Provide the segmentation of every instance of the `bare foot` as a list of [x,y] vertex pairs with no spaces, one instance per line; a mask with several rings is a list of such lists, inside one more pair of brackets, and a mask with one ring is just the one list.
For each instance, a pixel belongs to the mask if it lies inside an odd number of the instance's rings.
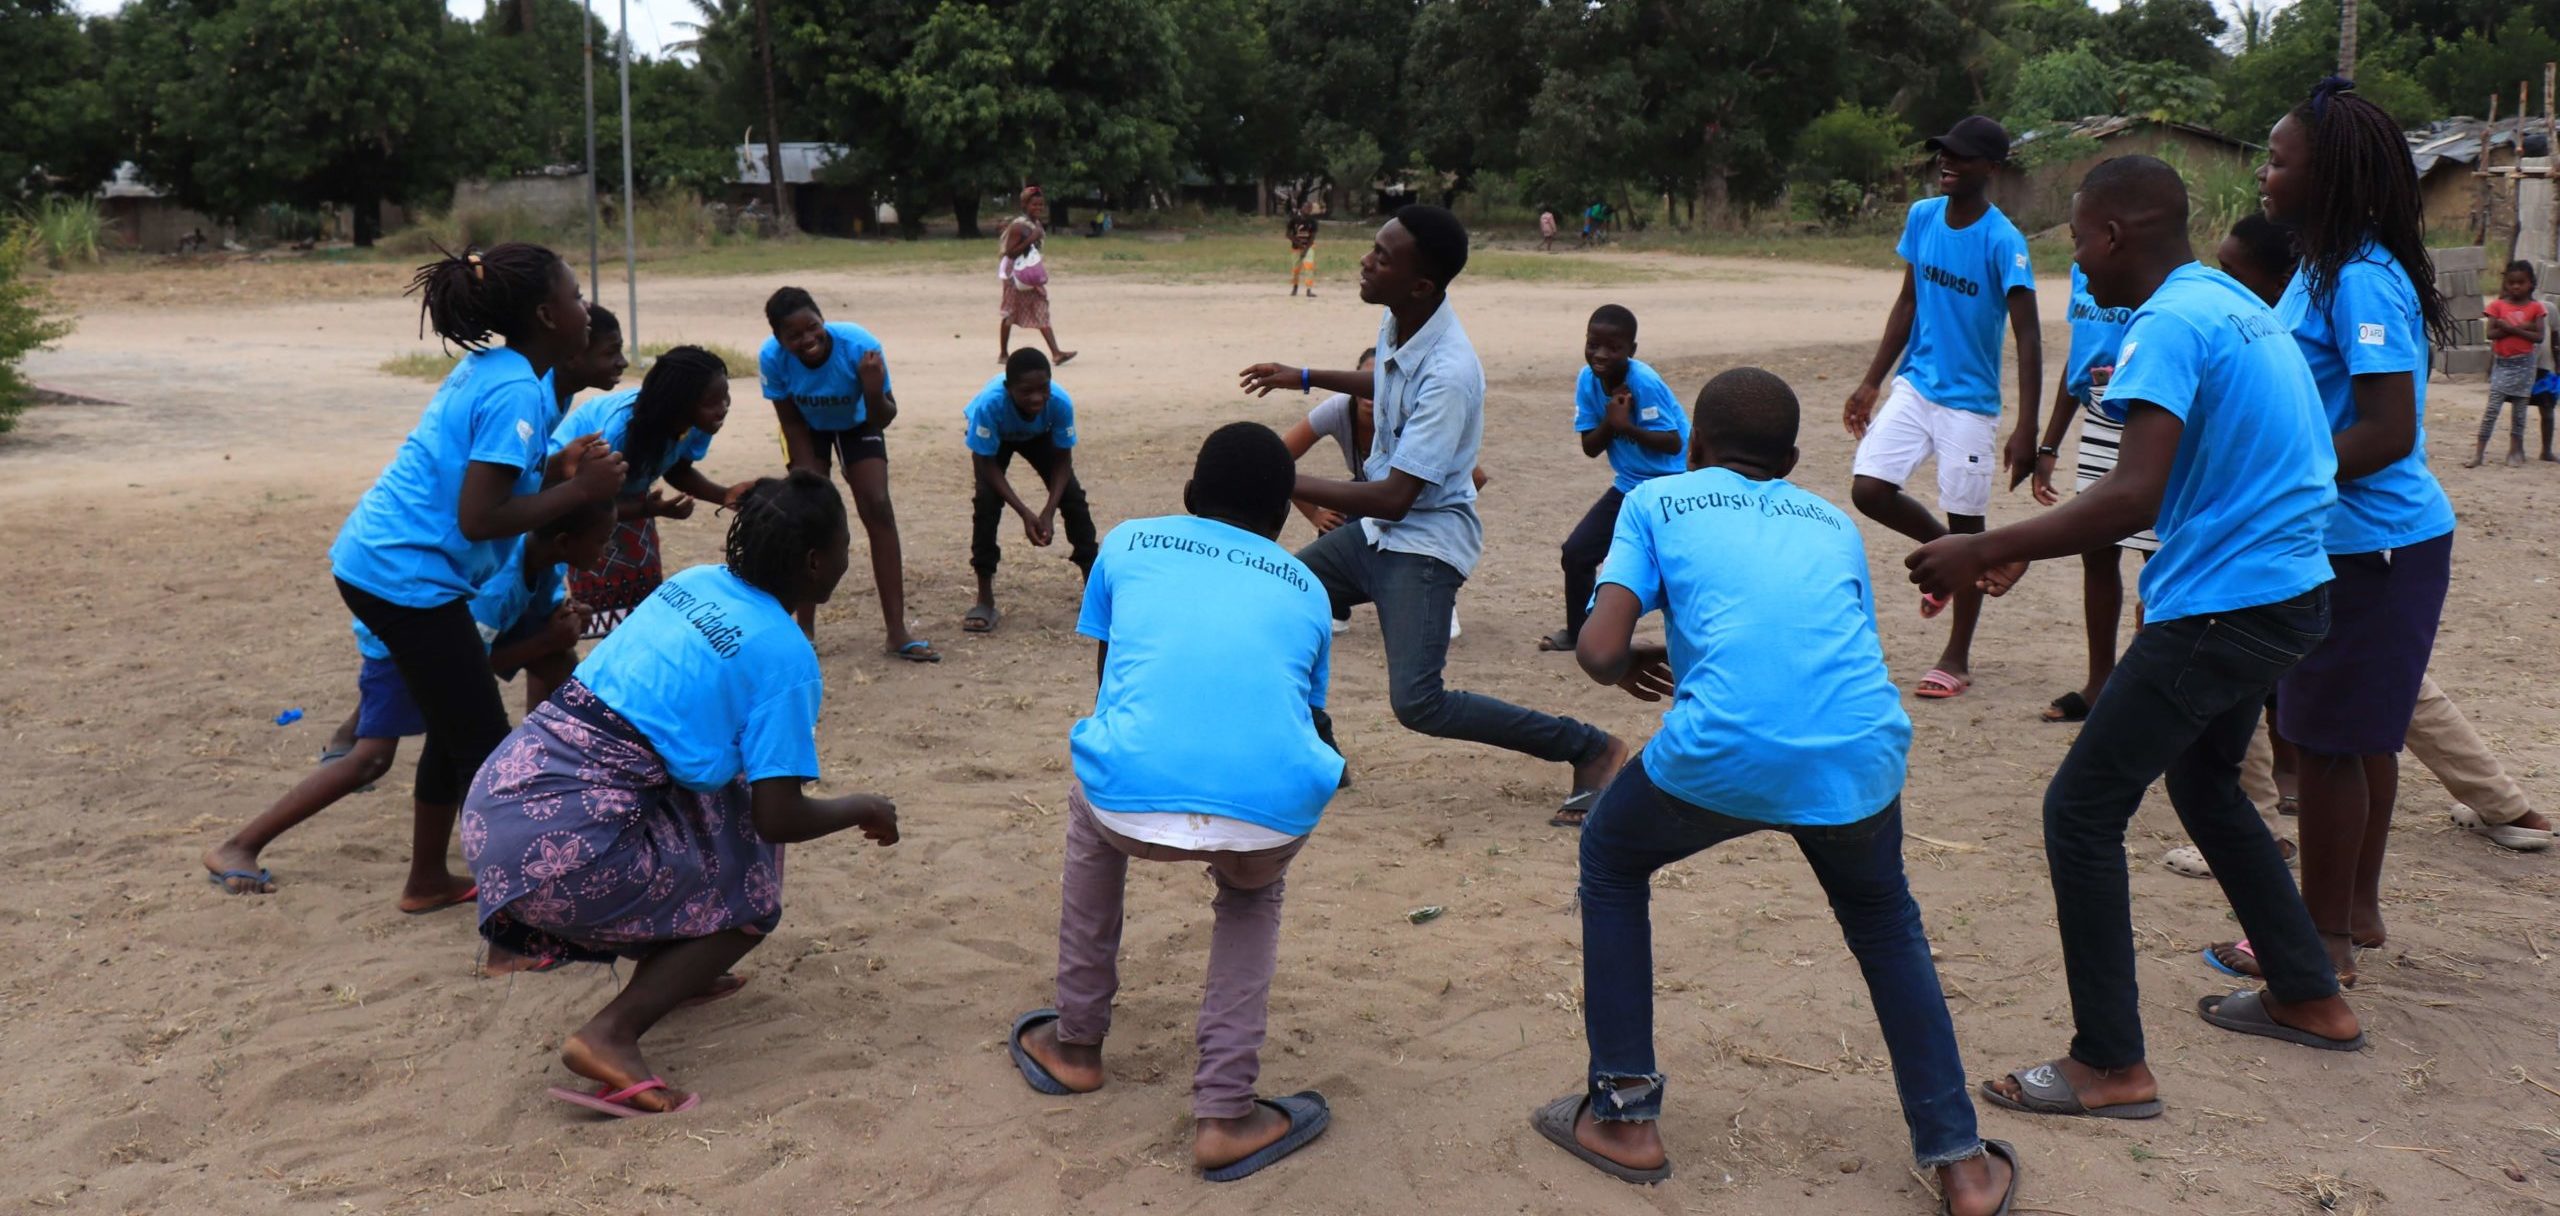
[[[1242,1160],[1283,1138],[1289,1131],[1289,1117],[1275,1107],[1257,1102],[1250,1114],[1239,1118],[1202,1118],[1195,1121],[1193,1152],[1195,1164],[1205,1170],[1220,1168]],[[1027,1033],[1024,1042],[1029,1045],[1031,1035]]]
[[[1026,1030],[1021,1037],[1022,1047],[1054,1078],[1073,1092],[1088,1093],[1102,1088],[1107,1083],[1099,1045],[1069,1045],[1057,1041],[1057,1020],[1052,1019]],[[1211,1168],[1227,1162],[1210,1163]]]
[[1577,640],[1575,635],[1568,631],[1560,629],[1538,639],[1537,648],[1540,652],[1563,652],[1570,653],[1576,650]]
[[[202,863],[210,874],[218,876],[234,871],[254,875],[261,872],[257,853],[231,840],[227,840],[208,849],[202,857]],[[222,879],[223,888],[230,894],[271,894],[276,888],[274,883],[233,876]]]
[[2536,812],[2528,811],[2515,821],[2513,825],[2533,830],[2551,831],[2552,827],[2551,821]]
[[1600,755],[1592,760],[1575,765],[1573,773],[1574,793],[1605,788],[1627,762],[1632,752],[1624,740],[1610,735],[1606,748]]
[[1938,1168],[1937,1175],[1946,1210],[1952,1216],[1991,1216],[1999,1210],[2002,1201],[2007,1195],[2014,1173],[2012,1163],[1987,1150],[1980,1156]]
[[678,1008],[690,1008],[708,1004],[736,995],[747,983],[746,978],[731,972],[716,977],[702,992],[679,1003]]
[[1587,1101],[1575,1120],[1575,1140],[1585,1148],[1630,1169],[1647,1170],[1660,1168],[1668,1160],[1656,1121],[1598,1121]]
[[1059,351],[1054,353],[1053,364],[1062,366],[1076,358],[1079,352],[1075,351]]
[[2473,458],[2463,463],[2461,467],[2467,469],[2477,468],[2481,466],[2485,458],[2483,454],[2476,454]]
[[[654,1075],[634,1041],[612,1043],[588,1039],[586,1030],[582,1029],[564,1042],[560,1060],[569,1070],[614,1090],[621,1090],[649,1079]],[[628,1099],[630,1105],[662,1114],[681,1105],[689,1095],[683,1091],[670,1088],[639,1093]]]
[[414,881],[405,888],[398,902],[399,911],[414,914],[436,911],[470,901],[476,897],[476,884],[470,877],[440,874],[433,885],[421,888]]
[[[2066,1056],[2051,1062],[2062,1080],[2085,1108],[2138,1104],[2155,1100],[2158,1096],[2156,1077],[2148,1070],[2147,1063],[2139,1062],[2121,1068],[2101,1070]],[[1987,1083],[1990,1089],[2013,1101],[2024,1101],[2023,1089],[2014,1075],[2006,1075]]]
[[2509,467],[2522,467],[2528,462],[2521,448],[2510,451],[2507,455],[2505,462]]

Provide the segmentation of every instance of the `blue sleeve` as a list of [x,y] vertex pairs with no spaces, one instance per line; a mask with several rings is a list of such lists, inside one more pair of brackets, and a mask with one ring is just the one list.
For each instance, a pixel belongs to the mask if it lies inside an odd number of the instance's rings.
[[525,470],[540,467],[548,450],[548,435],[537,423],[548,406],[542,386],[536,381],[510,381],[472,401],[469,461]]
[[991,393],[983,392],[964,407],[964,440],[969,451],[976,455],[990,457],[996,456],[1001,447],[1001,437],[994,421],[988,414]]
[[571,442],[589,432],[585,428],[589,426],[590,402],[580,404],[571,408],[552,431],[546,449],[546,456],[561,451]]
[[1473,391],[1456,374],[1427,374],[1416,387],[1411,405],[1389,466],[1436,486],[1472,473],[1476,454],[1467,446],[1468,410],[1481,404],[1480,386]]
[[2119,345],[2116,368],[2106,393],[2110,413],[2120,419],[2129,403],[2140,401],[2160,407],[2185,422],[2193,407],[2209,352],[2204,335],[2185,317],[2166,312],[2147,311],[2136,316]]
[[1663,587],[1658,559],[1655,553],[1646,511],[1652,499],[1651,495],[1631,495],[1622,503],[1609,551],[1598,573],[1595,584],[1615,584],[1626,588],[1635,595],[1644,614],[1658,611],[1663,605]]
[[1597,375],[1586,366],[1577,379],[1574,401],[1575,407],[1574,429],[1577,434],[1586,433],[1598,428],[1605,419],[1606,398],[1600,389]]
[[1916,265],[1919,257],[1920,228],[1924,210],[1927,206],[1928,200],[1913,203],[1906,213],[1906,220],[1896,247],[1897,256],[1907,264]]
[[1110,641],[1112,620],[1111,595],[1111,553],[1118,551],[1119,529],[1115,528],[1104,540],[1087,579],[1077,625],[1078,634],[1106,643]]
[[530,609],[533,597],[530,589],[524,586],[521,560],[522,548],[520,543],[491,577],[480,584],[467,606],[484,648],[491,646],[497,637],[513,628]]
[[711,433],[696,429],[689,432],[689,442],[685,443],[680,450],[680,463],[690,463],[700,461],[708,456],[713,438]]
[[2399,267],[2360,261],[2350,263],[2341,273],[2330,311],[2332,330],[2346,356],[2348,375],[2411,373],[2424,376],[2428,369],[2426,341],[2413,293]]
[[750,709],[739,739],[743,778],[751,782],[771,778],[796,778],[812,781],[820,776],[815,734],[823,693],[823,682],[813,677],[772,693]]
[[1054,446],[1063,449],[1073,448],[1077,441],[1077,432],[1072,399],[1062,390],[1053,386],[1051,400],[1047,408],[1050,439]]
[[2035,290],[2035,280],[2029,248],[2025,238],[2012,223],[2004,222],[1993,243],[1993,253],[1997,263],[1994,269],[2003,294],[2023,288],[2031,293]]
[[1676,395],[1659,375],[1647,367],[1632,379],[1636,389],[1634,422],[1642,429],[1675,432],[1686,438],[1689,430],[1687,416]]
[[779,360],[784,354],[778,339],[768,338],[760,349],[758,360],[762,396],[771,401],[786,401],[791,395],[787,387],[781,381],[782,369]]

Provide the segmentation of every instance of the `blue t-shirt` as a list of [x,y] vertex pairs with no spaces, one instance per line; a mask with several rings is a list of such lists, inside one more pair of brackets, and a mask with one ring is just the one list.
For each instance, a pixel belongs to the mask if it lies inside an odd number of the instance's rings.
[[[1681,441],[1679,448],[1668,452],[1651,451],[1628,437],[1612,438],[1606,453],[1615,475],[1614,487],[1622,493],[1649,479],[1685,472],[1690,427],[1685,410],[1672,390],[1649,366],[1639,360],[1630,360],[1625,382],[1633,392],[1632,420],[1641,429],[1677,432]],[[1585,365],[1578,379],[1575,398],[1575,429],[1578,434],[1598,429],[1605,419],[1609,395],[1595,372]]]
[[[556,453],[575,440],[590,434],[599,434],[611,449],[628,457],[626,439],[639,389],[633,387],[602,395],[573,406],[550,436],[549,452]],[[653,469],[630,466],[622,494],[626,497],[640,497],[677,465],[707,458],[713,435],[691,427],[662,452]]]
[[1676,692],[1660,729],[1641,755],[1647,773],[1659,787],[1685,801],[1725,815],[1774,824],[1837,825],[1865,819],[1885,809],[1901,792],[1912,729],[1884,663],[1865,546],[1854,523],[1832,503],[1783,480],[1755,481],[1719,466],[1647,481],[1626,496],[1598,582],[1628,588],[1646,612],[1663,611]]
[[[2112,367],[2132,309],[2100,307],[2089,293],[2084,274],[2076,263],[2070,269],[2070,292],[2069,313],[2070,343],[2065,372],[2065,391],[2085,405],[2103,405],[2102,401],[2092,396],[2093,368]],[[2121,413],[2100,410],[2108,419],[2121,422]]]
[[1271,540],[1222,522],[1186,515],[1130,520],[1108,533],[1088,581],[1077,631],[1109,645],[1093,713],[1072,728],[1072,767],[1090,805],[1112,812],[1191,812],[1238,820],[1294,836],[1311,832],[1339,783],[1344,761],[1315,732],[1310,709],[1325,704],[1332,621],[1327,594],[1309,569]]
[[2014,289],[2035,289],[2026,239],[1995,205],[1964,229],[1951,228],[1944,219],[1949,200],[1943,196],[1912,203],[1896,253],[1911,265],[1916,310],[1900,373],[1924,399],[1945,407],[1996,417],[2002,410],[2000,382],[2003,337],[2008,324],[2007,295]]
[[[855,324],[829,321],[823,326],[831,338],[831,350],[819,366],[812,368],[782,346],[778,338],[769,337],[760,349],[759,364],[762,393],[768,400],[793,404],[813,431],[853,430],[869,416],[857,373],[858,364],[865,353],[884,349],[870,332]],[[887,394],[893,389],[884,367],[882,391]]]
[[[534,571],[529,583],[523,564],[523,538],[517,538],[499,569],[477,591],[467,605],[485,648],[493,646],[497,638],[530,620],[546,617],[565,600],[567,567],[558,563]],[[392,657],[388,648],[359,620],[351,622],[359,653],[365,659],[387,660]]]
[[418,423],[344,523],[329,553],[335,577],[383,600],[406,607],[430,608],[472,596],[506,558],[517,536],[470,542],[463,537],[457,518],[466,467],[478,462],[519,469],[514,493],[525,496],[540,491],[548,437],[558,413],[548,374],[537,378],[523,355],[501,347],[466,354],[442,383]]
[[968,450],[979,456],[996,457],[1003,444],[1023,444],[1045,439],[1058,448],[1072,448],[1077,443],[1073,401],[1065,390],[1052,381],[1048,402],[1037,417],[1025,418],[1012,404],[1005,388],[1005,378],[1000,372],[964,408],[964,437]]
[[2455,516],[2449,501],[2427,466],[2424,423],[2430,366],[2428,342],[2414,288],[2407,274],[2388,252],[2369,242],[2339,273],[2335,293],[2325,310],[2314,305],[2306,272],[2297,270],[2275,310],[2297,340],[2315,378],[2332,435],[2359,420],[2351,386],[2353,376],[2406,372],[2412,377],[2416,418],[2411,451],[2384,468],[2338,486],[2337,505],[2329,514],[2325,548],[2331,554],[2369,553],[2433,539],[2454,530]]
[[2221,271],[2191,262],[2172,273],[2134,314],[2123,337],[2107,399],[2118,415],[2134,402],[2146,402],[2179,417],[2184,427],[2154,526],[2161,547],[2142,569],[2140,588],[2147,617],[2160,621],[2265,605],[2298,595],[2332,578],[2321,537],[2336,497],[2335,463],[2311,370],[2281,321],[2254,293]]
[[719,789],[732,781],[787,777],[815,780],[820,774],[814,736],[824,687],[814,648],[776,598],[716,564],[691,567],[665,581],[602,640],[576,670],[576,677],[648,739],[675,782],[697,792]]

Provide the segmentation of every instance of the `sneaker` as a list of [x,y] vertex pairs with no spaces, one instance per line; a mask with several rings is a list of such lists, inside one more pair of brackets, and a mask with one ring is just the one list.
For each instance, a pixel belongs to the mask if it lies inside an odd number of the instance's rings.
[[1448,638],[1453,641],[1461,636],[1462,628],[1458,618],[1453,609],[1451,617]]

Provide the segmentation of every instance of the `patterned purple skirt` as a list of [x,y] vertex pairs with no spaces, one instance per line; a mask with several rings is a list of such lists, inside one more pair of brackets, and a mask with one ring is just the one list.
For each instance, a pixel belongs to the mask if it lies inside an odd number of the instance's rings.
[[479,769],[461,813],[464,857],[479,885],[480,933],[495,949],[517,957],[517,969],[545,970],[567,963],[644,957],[661,945],[727,931],[768,932],[779,922],[783,849],[763,841],[753,829],[748,785],[742,780],[706,794],[675,785],[647,739],[574,678],[522,723]]

